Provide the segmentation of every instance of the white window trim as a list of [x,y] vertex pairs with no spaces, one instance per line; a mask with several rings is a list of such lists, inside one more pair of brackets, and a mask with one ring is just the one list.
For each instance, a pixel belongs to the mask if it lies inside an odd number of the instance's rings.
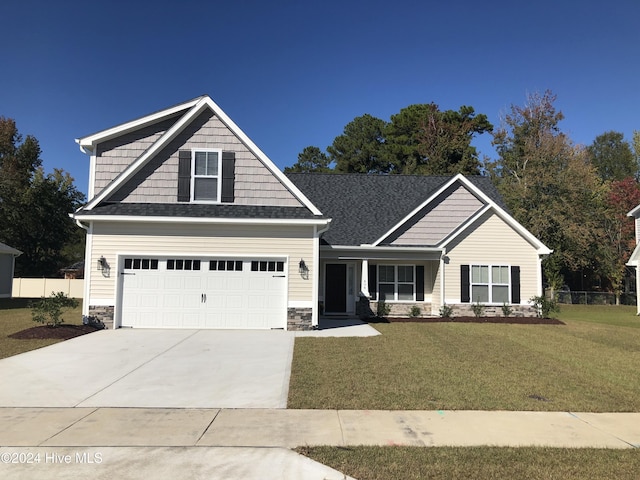
[[[380,282],[380,267],[394,267],[394,297],[392,300],[388,299],[384,299],[385,303],[397,303],[416,302],[416,264],[379,264],[376,266],[377,270],[376,280],[377,282],[377,297],[379,302],[381,299],[381,293],[380,284],[390,284],[390,282]],[[413,295],[412,300],[398,300],[398,285],[408,285],[413,284]],[[412,267],[413,275],[413,282],[399,282],[398,277],[398,266],[408,267]]]
[[[482,304],[493,305],[503,305],[503,302],[493,302],[493,293],[492,286],[507,286],[508,290],[506,303],[510,305],[512,297],[512,288],[511,265],[505,264],[495,264],[477,263],[475,264],[470,264],[469,279],[469,293],[470,303],[474,304],[476,303],[473,297],[473,286],[487,286],[488,290],[489,300],[486,302],[478,302]],[[473,283],[473,267],[488,267],[489,271],[489,283]],[[503,267],[507,268],[508,282],[506,283],[496,283],[492,282],[492,267]]]
[[[221,203],[222,181],[222,149],[208,148],[191,148],[191,168],[190,191],[190,198],[192,203]],[[208,153],[214,152],[218,153],[218,167],[216,176],[208,175],[196,175],[196,166],[195,164],[196,154],[201,152]],[[195,198],[195,182],[196,178],[217,178],[217,185],[216,200],[200,200]]]

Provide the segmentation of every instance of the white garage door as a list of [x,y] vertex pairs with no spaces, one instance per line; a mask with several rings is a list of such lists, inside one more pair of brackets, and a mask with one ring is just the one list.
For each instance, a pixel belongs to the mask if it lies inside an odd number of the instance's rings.
[[287,284],[285,259],[238,258],[156,257],[124,257],[121,271],[122,287],[122,304],[121,325],[125,327],[174,328],[270,329],[286,327],[286,292]]

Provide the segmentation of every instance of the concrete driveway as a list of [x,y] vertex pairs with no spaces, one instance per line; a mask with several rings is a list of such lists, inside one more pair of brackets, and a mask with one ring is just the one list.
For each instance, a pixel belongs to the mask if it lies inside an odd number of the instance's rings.
[[0,360],[0,407],[138,407],[193,408],[286,408],[294,335],[290,332],[276,331],[119,329],[93,333],[37,350]]

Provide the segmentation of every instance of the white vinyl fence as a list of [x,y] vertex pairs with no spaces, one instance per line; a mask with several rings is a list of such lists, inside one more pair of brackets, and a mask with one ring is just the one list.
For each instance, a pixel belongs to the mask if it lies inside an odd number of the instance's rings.
[[48,297],[54,292],[58,292],[62,291],[70,297],[79,299],[83,298],[84,286],[84,279],[40,278],[13,278],[12,298],[33,298]]

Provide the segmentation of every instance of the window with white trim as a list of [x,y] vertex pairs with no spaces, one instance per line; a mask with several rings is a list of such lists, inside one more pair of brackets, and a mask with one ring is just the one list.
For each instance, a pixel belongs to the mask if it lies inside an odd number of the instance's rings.
[[471,294],[471,303],[493,303],[497,304],[510,303],[510,297],[509,293],[510,283],[510,267],[501,265],[472,265],[470,278]]
[[379,299],[385,301],[415,301],[415,265],[378,265],[378,285]]
[[221,175],[222,167],[221,163],[222,159],[222,151],[219,149],[198,149],[192,151],[192,181],[191,189],[193,201],[216,202],[221,202]]

